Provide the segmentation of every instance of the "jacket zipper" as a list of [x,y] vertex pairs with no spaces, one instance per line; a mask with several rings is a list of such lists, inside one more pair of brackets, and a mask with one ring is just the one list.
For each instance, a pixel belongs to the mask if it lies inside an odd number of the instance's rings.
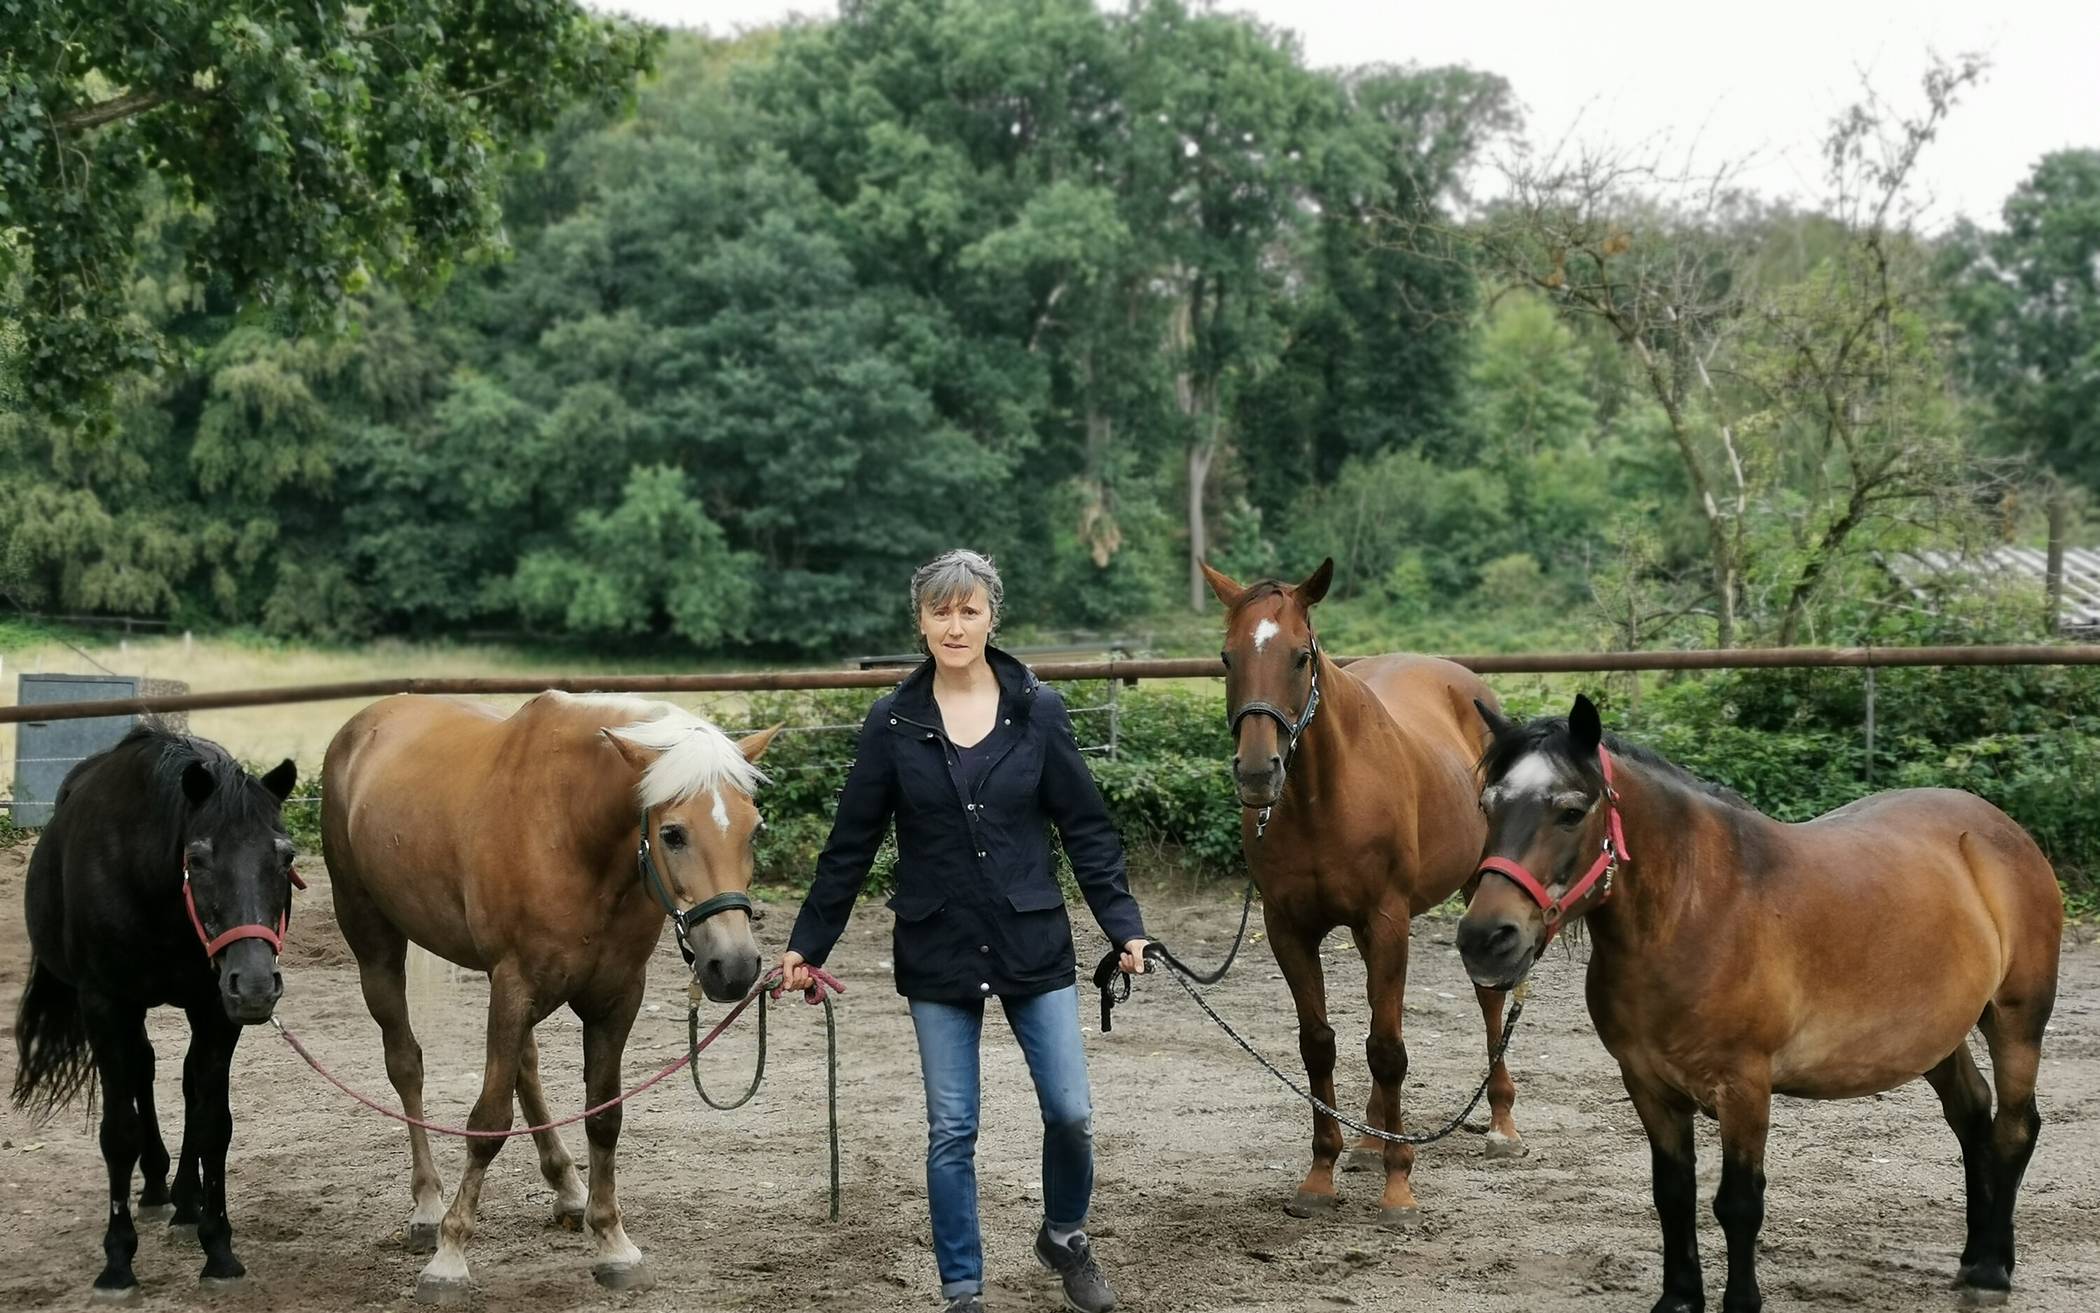
[[[957,772],[959,751],[941,726],[929,725],[898,713],[895,719],[925,731],[939,741],[945,769],[959,803],[963,804],[966,822],[972,835],[973,851],[981,861],[989,854],[980,826],[981,813],[973,790],[967,790]],[[1015,739],[1012,735],[982,773],[982,778],[987,778],[1015,747]],[[1029,684],[1020,695],[1027,700],[1033,700],[1037,685]],[[1009,728],[1011,717],[1000,716]]]

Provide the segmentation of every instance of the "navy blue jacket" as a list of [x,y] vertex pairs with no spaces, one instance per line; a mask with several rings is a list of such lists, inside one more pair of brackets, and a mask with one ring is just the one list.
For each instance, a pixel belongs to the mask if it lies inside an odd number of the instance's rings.
[[990,647],[986,655],[1000,684],[999,741],[974,795],[962,780],[933,695],[933,666],[930,659],[875,704],[864,723],[830,836],[787,946],[813,964],[823,964],[844,927],[892,818],[898,842],[893,953],[898,992],[909,997],[956,1002],[993,995],[1033,995],[1073,984],[1076,963],[1070,923],[1055,873],[1048,826],[1054,822],[1093,916],[1116,946],[1145,934],[1138,906],[1128,890],[1122,846],[1080,753],[1063,700],[1014,657]]

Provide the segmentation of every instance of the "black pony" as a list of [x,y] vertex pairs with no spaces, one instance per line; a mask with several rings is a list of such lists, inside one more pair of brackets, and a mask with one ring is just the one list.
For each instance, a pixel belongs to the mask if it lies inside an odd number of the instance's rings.
[[[24,906],[34,958],[15,1021],[19,1063],[12,1091],[14,1105],[52,1112],[100,1081],[104,1104],[100,1140],[110,1181],[105,1266],[93,1285],[96,1300],[125,1300],[138,1292],[131,1261],[138,1245],[128,1201],[134,1164],[144,1169],[139,1217],[195,1229],[206,1256],[201,1278],[212,1285],[237,1280],[246,1272],[232,1250],[223,1174],[232,1130],[228,1071],[242,1025],[267,1021],[283,987],[275,961],[289,918],[294,849],[282,827],[281,808],[297,776],[289,759],[256,781],[217,744],[147,725],[69,772],[29,865]],[[154,1056],[144,1025],[148,1007],[183,1007],[192,1031],[182,1079],[185,1108],[180,1164],[170,1193],[169,1160],[153,1109]]]

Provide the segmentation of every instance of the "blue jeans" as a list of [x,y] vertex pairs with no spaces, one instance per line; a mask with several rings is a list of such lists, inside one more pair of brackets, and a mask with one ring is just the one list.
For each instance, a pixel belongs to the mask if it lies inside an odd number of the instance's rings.
[[[933,1238],[943,1298],[982,1291],[983,1267],[974,1157],[980,1114],[979,1048],[984,1009],[981,1000],[958,1004],[912,999],[910,1007],[919,1046],[928,1113],[927,1183]],[[1090,1100],[1074,985],[1039,995],[1002,998],[1007,1018],[1029,1066],[1044,1122],[1042,1174],[1046,1221],[1056,1229],[1080,1229],[1086,1219],[1094,1179]]]

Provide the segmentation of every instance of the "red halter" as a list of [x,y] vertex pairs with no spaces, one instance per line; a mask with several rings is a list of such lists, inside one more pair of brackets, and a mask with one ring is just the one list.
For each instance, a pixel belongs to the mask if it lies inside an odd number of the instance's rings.
[[1612,876],[1621,862],[1630,861],[1617,802],[1618,795],[1613,785],[1613,769],[1610,756],[1600,744],[1598,758],[1605,784],[1604,799],[1607,816],[1607,831],[1600,854],[1585,874],[1557,898],[1551,896],[1545,884],[1514,859],[1490,856],[1480,863],[1475,874],[1496,873],[1510,879],[1542,908],[1547,926],[1546,944],[1558,932],[1567,909],[1582,898],[1601,880],[1603,884],[1599,904],[1610,897]]
[[[183,897],[190,921],[206,951],[208,960],[214,958],[227,946],[242,939],[259,938],[269,943],[274,953],[280,952],[289,920],[289,908],[282,913],[275,930],[264,924],[254,923],[235,926],[215,937],[210,936],[205,929],[197,910],[192,891],[188,863],[185,856],[183,867]],[[288,868],[286,873],[295,889],[304,890],[307,886],[295,870]]]

